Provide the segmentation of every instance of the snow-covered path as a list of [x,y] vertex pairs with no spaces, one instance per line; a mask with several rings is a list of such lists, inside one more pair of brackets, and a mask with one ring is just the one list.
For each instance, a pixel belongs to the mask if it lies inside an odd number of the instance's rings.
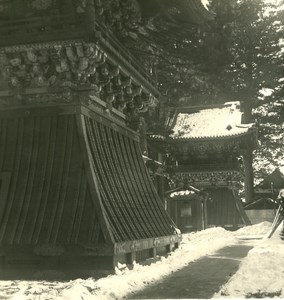
[[[136,264],[131,271],[125,266],[120,266],[120,270],[116,269],[116,274],[98,280],[91,278],[85,280],[79,279],[66,282],[26,281],[0,281],[0,299],[54,299],[59,300],[94,299],[122,299],[131,293],[138,291],[155,282],[184,267],[189,263],[207,255],[213,255],[217,250],[230,245],[236,244],[238,237],[248,237],[263,236],[270,230],[271,223],[262,223],[260,224],[246,227],[235,232],[230,232],[220,228],[213,228],[203,231],[184,235],[181,247],[167,257],[163,257],[158,261],[150,265],[144,266]],[[274,283],[274,290],[279,292],[279,287],[281,292],[280,296],[284,297],[283,280],[279,273],[284,274],[284,252],[283,250],[284,242],[280,240],[276,232],[274,238],[268,241],[264,240],[258,241],[256,247],[249,252],[248,258],[251,257],[256,260],[262,260],[258,267],[251,263],[250,259],[245,258],[239,270],[216,297],[231,296],[236,296],[240,298],[250,294],[256,287],[255,283],[259,284],[259,287],[264,290],[267,288],[267,284],[258,280],[260,274],[269,274],[269,280]],[[255,284],[245,284],[249,277]],[[238,286],[238,293],[233,289]]]
[[284,298],[284,242],[279,235],[282,228],[282,224],[274,234],[271,239],[264,238],[258,242],[256,246],[250,251],[247,256],[242,262],[238,271],[221,289],[214,297],[243,298],[270,298],[275,297]]
[[202,257],[195,262],[190,263],[178,271],[174,272],[165,278],[150,286],[145,288],[139,292],[128,296],[131,299],[202,299],[207,299],[212,298],[215,293],[219,291],[220,287],[236,272],[242,259],[247,255],[248,251],[252,248],[254,243],[243,243],[240,241],[239,243],[220,249],[214,254]]

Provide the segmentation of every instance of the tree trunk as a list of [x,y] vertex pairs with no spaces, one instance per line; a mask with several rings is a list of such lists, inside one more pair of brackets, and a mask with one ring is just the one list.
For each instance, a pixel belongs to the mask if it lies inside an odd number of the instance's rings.
[[244,165],[245,181],[245,202],[248,203],[252,201],[253,199],[253,192],[254,178],[252,164],[253,159],[252,152],[252,151],[248,149],[243,151],[243,161]]
[[253,103],[254,101],[251,99],[247,99],[247,100],[243,102],[243,106],[244,118],[243,123],[252,123],[253,121],[252,113]]

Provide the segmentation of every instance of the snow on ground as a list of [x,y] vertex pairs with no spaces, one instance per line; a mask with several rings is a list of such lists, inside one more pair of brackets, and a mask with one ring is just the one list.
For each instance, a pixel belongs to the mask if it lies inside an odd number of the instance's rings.
[[[30,281],[0,281],[0,299],[16,299],[14,300],[41,299],[71,300],[78,299],[91,300],[101,299],[122,299],[169,274],[178,270],[201,257],[207,255],[211,255],[220,248],[237,243],[239,236],[244,237],[265,236],[271,227],[271,223],[265,222],[263,223],[246,227],[234,232],[227,231],[221,228],[212,228],[196,233],[184,234],[181,246],[167,257],[162,257],[157,261],[147,265],[134,264],[133,269],[128,269],[127,266],[118,266],[121,268],[116,270],[116,274],[99,279],[90,278],[85,280],[79,279],[66,282]],[[262,291],[282,291],[283,279],[279,279],[284,276],[284,243],[278,237],[276,232],[272,239],[260,241],[256,248],[252,249],[249,253],[249,259],[244,259],[240,269],[228,284],[221,288],[222,292],[216,295],[216,297],[234,296],[241,297],[252,294],[259,289]]]
[[244,238],[242,239],[251,238],[261,238],[269,232],[271,228],[271,223],[266,221],[252,226],[247,226],[240,229],[235,232],[235,236],[239,238]]
[[[215,298],[223,297],[236,298],[268,298],[275,297],[284,298],[284,241],[280,239],[280,233],[282,229],[282,225],[280,225],[277,230],[269,240],[266,236],[251,250],[241,263],[239,269],[236,274],[232,276],[228,283],[223,286]],[[264,230],[270,223],[267,222],[267,224],[263,223],[253,226],[255,230],[260,232],[262,225]],[[248,227],[242,229],[244,231],[251,229]],[[268,226],[268,233],[270,229]]]
[[183,239],[179,248],[167,257],[161,257],[159,261],[154,262],[150,265],[145,265],[135,264],[133,269],[129,270],[126,266],[120,266],[120,270],[116,269],[116,274],[96,280],[92,278],[86,280],[80,279],[67,282],[53,282],[49,283],[45,281],[0,281],[0,299],[55,299],[59,300],[88,299],[101,299],[121,299],[128,294],[139,290],[146,286],[179,269],[191,262],[205,255],[212,254],[219,249],[229,244],[233,244],[235,240],[232,233],[220,228],[214,228],[199,232],[183,235]]

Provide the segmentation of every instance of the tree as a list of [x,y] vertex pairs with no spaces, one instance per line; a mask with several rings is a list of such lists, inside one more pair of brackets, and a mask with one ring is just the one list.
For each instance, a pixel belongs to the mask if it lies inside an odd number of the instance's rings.
[[128,47],[131,52],[140,56],[159,83],[162,93],[166,95],[169,105],[186,105],[222,102],[239,99],[245,103],[245,116],[248,122],[252,121],[252,109],[258,105],[259,92],[264,88],[274,89],[278,86],[279,66],[279,53],[280,49],[279,40],[281,36],[281,13],[267,13],[268,6],[272,10],[273,5],[264,0],[240,0],[236,2],[227,0],[212,0],[210,9],[216,13],[214,20],[200,24],[179,24],[172,22],[160,15],[149,18],[141,18],[137,21],[135,30],[128,34]]
[[[101,16],[110,22],[114,33],[127,47],[132,54],[139,58],[144,66],[157,81],[161,92],[164,96],[163,105],[177,106],[216,103],[239,100],[245,104],[245,117],[247,122],[256,121],[259,128],[259,135],[261,146],[256,153],[257,176],[263,174],[259,169],[267,168],[268,164],[278,165],[283,157],[280,150],[280,139],[283,131],[284,63],[283,43],[283,26],[284,14],[283,10],[277,10],[284,2],[283,0],[274,1],[262,0],[240,0],[236,1],[226,0],[211,0],[209,9],[215,12],[215,19],[201,24],[195,24],[175,22],[158,11],[159,7],[151,7],[152,14],[144,14],[134,0],[102,1],[108,7]],[[263,92],[268,90],[272,92],[269,96],[263,96]],[[260,160],[267,162],[260,168]],[[142,3],[155,3],[150,1]],[[270,138],[274,133],[274,139]]]
[[[283,1],[278,1],[278,10],[274,7],[271,7],[270,11],[270,15],[274,20],[273,24],[275,33],[279,38],[279,45],[278,50],[271,59],[278,67],[274,74],[274,80],[272,85],[266,85],[267,89],[262,89],[263,93],[258,97],[257,106],[253,111],[255,119],[258,125],[259,131],[259,137],[260,147],[255,151],[254,162],[255,176],[257,181],[273,171],[276,168],[284,165],[283,141],[284,137],[284,44],[283,40],[284,26],[284,8]],[[279,8],[282,4],[282,9]]]

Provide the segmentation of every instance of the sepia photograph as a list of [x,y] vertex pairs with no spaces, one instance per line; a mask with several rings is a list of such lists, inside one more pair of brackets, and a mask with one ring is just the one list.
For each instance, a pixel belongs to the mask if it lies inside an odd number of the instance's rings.
[[284,298],[284,0],[0,0],[0,300],[42,300],[211,299]]

